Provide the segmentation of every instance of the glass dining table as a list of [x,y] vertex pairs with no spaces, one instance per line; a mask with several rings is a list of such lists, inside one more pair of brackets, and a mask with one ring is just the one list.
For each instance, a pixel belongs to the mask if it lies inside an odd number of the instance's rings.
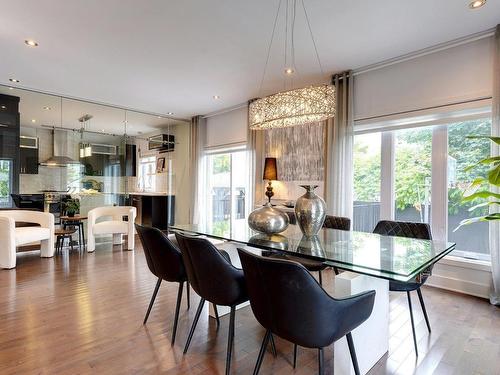
[[[190,224],[185,225],[177,224],[169,227],[169,231],[178,231],[193,235],[202,235],[212,239],[229,241],[233,255],[237,246],[265,256],[272,252],[282,252],[301,257],[320,261],[344,271],[334,277],[331,285],[323,285],[334,298],[342,298],[369,290],[375,290],[376,294],[373,310],[369,319],[352,332],[356,348],[361,374],[366,374],[389,350],[389,331],[390,311],[389,284],[391,280],[405,282],[418,281],[424,276],[429,275],[431,267],[454,249],[455,243],[388,236],[361,232],[329,229],[322,229],[317,236],[310,238],[304,237],[297,225],[290,225],[283,233],[270,235],[256,232],[249,228],[246,220],[236,220],[226,227],[211,223],[194,225]],[[340,340],[334,344],[334,368],[336,373],[353,374],[348,347],[345,340]]]
[[402,237],[387,236],[363,232],[322,229],[317,236],[310,238],[303,236],[297,225],[291,225],[282,233],[269,235],[256,232],[250,228],[245,220],[237,220],[225,229],[212,223],[200,224],[179,224],[168,227],[172,231],[179,231],[196,235],[202,235],[211,238],[239,243],[258,249],[264,254],[275,251],[287,253],[297,256],[321,261],[328,265],[344,270],[379,278],[405,282],[414,280],[418,281],[421,277],[428,274],[430,267],[456,248],[454,243],[431,240],[424,240]]

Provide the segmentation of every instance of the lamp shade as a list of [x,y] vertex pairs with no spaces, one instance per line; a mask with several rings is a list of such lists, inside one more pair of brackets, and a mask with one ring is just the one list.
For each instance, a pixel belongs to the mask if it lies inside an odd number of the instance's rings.
[[277,167],[277,165],[276,158],[265,157],[265,163],[263,176],[263,180],[278,180]]

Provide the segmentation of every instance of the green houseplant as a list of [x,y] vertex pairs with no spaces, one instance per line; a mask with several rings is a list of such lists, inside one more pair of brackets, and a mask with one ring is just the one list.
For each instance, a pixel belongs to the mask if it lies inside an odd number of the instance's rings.
[[[500,187],[500,155],[492,156],[481,160],[477,163],[466,168],[466,171],[471,170],[481,165],[487,165],[491,166],[486,175],[475,179],[463,193],[462,202],[471,202],[477,199],[487,199],[487,201],[472,206],[468,211],[473,211],[481,208],[493,206],[500,206],[500,193],[496,192],[494,187]],[[500,220],[500,212],[491,213],[484,215],[462,220],[459,225],[455,230],[456,231],[462,226],[478,222],[482,222],[496,220]],[[490,140],[499,145],[500,145],[500,137],[486,136],[468,136],[467,138],[472,139],[485,138]],[[484,184],[488,184],[491,188],[484,188]]]
[[64,202],[64,209],[67,215],[67,216],[72,217],[77,213],[79,212],[80,208],[80,203],[79,199],[73,198],[71,198]]

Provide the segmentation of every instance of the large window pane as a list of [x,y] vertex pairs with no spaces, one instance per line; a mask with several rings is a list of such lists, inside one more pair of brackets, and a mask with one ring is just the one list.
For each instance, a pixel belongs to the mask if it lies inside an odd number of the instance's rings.
[[431,197],[431,164],[432,142],[432,128],[427,127],[425,128],[420,128],[400,130],[396,132],[395,157],[395,218],[399,221],[424,222],[430,223]]
[[354,196],[353,219],[353,229],[359,231],[371,232],[380,218],[380,198],[381,176],[381,133],[373,133],[369,134],[357,135],[354,138]]
[[[454,232],[461,220],[468,218],[487,214],[488,208],[481,208],[470,212],[468,209],[484,201],[478,200],[472,202],[462,203],[462,192],[475,178],[484,176],[489,167],[485,165],[476,167],[469,171],[465,169],[490,155],[490,140],[478,139],[467,139],[468,135],[490,135],[491,129],[491,119],[478,119],[448,125],[448,240],[456,243],[456,254],[477,259],[488,259],[489,249],[489,242],[488,223],[479,223],[462,227]],[[487,188],[487,184],[483,188]]]
[[13,164],[12,160],[4,159],[0,159],[0,207],[11,207],[11,198],[10,194],[12,193],[12,177],[13,173],[12,168]]
[[207,198],[208,208],[207,213],[208,219],[208,223],[212,223],[214,226],[222,231],[229,229],[231,213],[231,153],[208,155],[208,181]]

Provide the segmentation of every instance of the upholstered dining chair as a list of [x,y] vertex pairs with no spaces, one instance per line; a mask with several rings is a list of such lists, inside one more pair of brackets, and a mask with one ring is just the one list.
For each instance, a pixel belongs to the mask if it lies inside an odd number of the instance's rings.
[[158,279],[152,296],[144,319],[143,324],[146,324],[160,287],[162,280],[179,283],[172,335],[172,346],[175,342],[176,334],[184,284],[187,283],[187,305],[190,306],[189,285],[187,281],[187,276],[180,251],[165,234],[156,228],[143,226],[138,224],[134,224],[142,244],[148,267],[150,270]]
[[202,310],[206,300],[216,305],[225,306],[230,306],[230,317],[226,363],[226,369],[225,373],[229,375],[231,362],[234,333],[236,306],[248,300],[244,278],[243,271],[233,266],[228,258],[210,242],[207,239],[175,233],[182,255],[189,281],[192,287],[201,298],[183,353],[187,353],[192,338]]
[[319,373],[324,374],[323,348],[346,336],[355,373],[359,375],[359,368],[351,332],[370,317],[374,306],[375,291],[371,291],[341,299],[336,299],[327,294],[310,273],[301,264],[291,261],[259,256],[242,249],[238,249],[239,255],[244,273],[252,310],[256,318],[266,331],[254,370],[254,374],[258,374],[268,342],[272,334],[276,335],[295,344],[294,351],[294,368],[296,361],[296,349],[297,345],[318,350],[319,358]]
[[[372,233],[383,235],[412,238],[419,239],[432,240],[431,230],[429,224],[425,223],[409,222],[383,220],[378,222]],[[418,357],[418,350],[416,338],[414,320],[410,292],[416,290],[421,306],[429,334],[431,329],[423,298],[420,287],[425,283],[432,270],[432,266],[425,271],[426,275],[418,282],[409,282],[389,281],[389,290],[395,292],[406,292],[409,306],[415,352]]]
[[[296,261],[304,266],[308,271],[313,272],[318,272],[319,280],[320,285],[322,285],[322,271],[329,267],[322,262],[310,259],[307,259],[287,254],[278,253],[270,256],[270,257]],[[349,231],[351,227],[351,221],[349,218],[329,215],[327,215],[323,224],[323,228]],[[290,223],[296,223],[295,216],[294,212],[287,212],[290,219]],[[338,270],[334,267],[335,274],[338,274]]]

